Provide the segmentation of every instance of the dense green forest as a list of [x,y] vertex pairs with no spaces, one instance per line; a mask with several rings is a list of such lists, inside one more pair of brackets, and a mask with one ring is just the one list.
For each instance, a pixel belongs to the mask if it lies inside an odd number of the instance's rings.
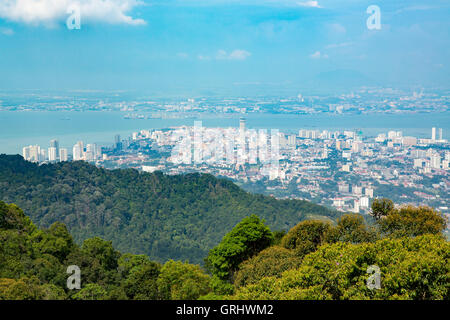
[[306,201],[294,200],[279,200],[266,196],[252,194],[244,191],[228,180],[216,178],[206,174],[192,174],[171,176],[160,173],[142,173],[132,169],[108,170],[100,168],[82,161],[40,165],[26,161],[19,155],[0,155],[0,199],[8,203],[14,203],[21,207],[37,226],[47,228],[55,222],[62,222],[67,226],[76,243],[81,244],[85,239],[96,236],[112,241],[113,246],[123,252],[148,255],[152,260],[163,262],[172,259],[201,263],[210,249],[217,245],[223,236],[245,217],[255,213],[263,219],[272,230],[287,230],[308,217],[327,217],[333,220],[338,217],[338,213]]
[[[55,222],[48,228],[37,228],[18,206],[0,201],[0,300],[45,299],[63,299],[86,300],[109,299],[161,300],[198,299],[403,299],[425,300],[434,299],[450,300],[450,244],[442,234],[447,222],[435,209],[427,207],[407,207],[395,208],[390,200],[375,200],[372,208],[373,223],[368,225],[363,217],[357,214],[347,214],[340,217],[334,224],[321,220],[307,220],[300,222],[286,233],[272,232],[265,222],[255,215],[246,217],[232,228],[206,256],[206,272],[201,266],[179,261],[169,260],[163,265],[150,260],[147,255],[122,254],[113,247],[111,242],[97,237],[84,240],[81,246],[76,244],[63,223]],[[81,284],[79,288],[69,290],[67,266],[79,266]],[[380,284],[376,289],[368,286],[369,266],[379,268]]]

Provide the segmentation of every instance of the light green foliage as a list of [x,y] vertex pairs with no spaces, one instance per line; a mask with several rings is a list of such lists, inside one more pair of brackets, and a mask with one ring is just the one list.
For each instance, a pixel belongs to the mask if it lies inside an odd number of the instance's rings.
[[42,300],[47,297],[47,293],[45,289],[40,284],[39,280],[36,278],[32,278],[22,277],[24,278],[16,279],[0,278],[0,300]]
[[157,283],[161,299],[174,300],[195,300],[204,295],[210,292],[209,282],[210,280],[209,276],[204,273],[200,266],[176,261],[170,260],[163,265]]
[[389,199],[383,198],[381,199],[374,199],[371,206],[371,215],[377,220],[388,215],[394,208],[394,203]]
[[222,240],[219,245],[211,250],[207,258],[207,264],[213,274],[223,280],[229,280],[237,269],[240,263],[256,254],[271,244],[274,238],[272,233],[268,227],[255,215],[245,218],[232,229]]
[[[426,235],[415,238],[385,239],[373,243],[353,244],[340,242],[321,246],[316,251],[304,257],[301,267],[297,269],[284,272],[279,279],[272,277],[264,278],[256,284],[239,289],[234,298],[241,299],[388,299],[449,299],[450,287],[450,270],[448,262],[450,251],[450,244],[438,236]],[[381,270],[381,289],[369,289],[366,284],[368,276],[367,269],[369,265],[378,265]]]
[[49,229],[37,230],[32,234],[31,240],[33,244],[33,249],[41,254],[48,254],[58,258],[62,263],[65,259],[72,250],[74,246],[73,240],[66,227],[63,223],[55,222]]
[[378,223],[380,224],[381,230],[386,235],[394,237],[411,236],[416,236],[424,234],[440,234],[446,227],[446,219],[438,212],[432,208],[424,206],[417,207],[409,206],[405,206],[398,209],[394,209],[385,217],[379,220]]
[[324,242],[326,234],[331,227],[329,223],[318,220],[308,220],[301,222],[294,227],[282,238],[280,245],[288,249],[294,249],[296,253],[300,258],[307,254],[316,250],[316,248]]
[[27,217],[24,213],[19,207],[14,204],[8,205],[0,200],[0,228],[5,230],[12,229],[22,231],[28,233],[33,232],[36,228],[29,217]]
[[94,284],[90,283],[86,285],[82,288],[82,289],[75,294],[74,294],[72,298],[76,300],[105,300],[107,297],[107,291],[101,286],[97,284]]
[[240,265],[239,270],[236,274],[234,282],[235,286],[239,287],[255,283],[265,277],[272,276],[280,276],[285,271],[299,267],[301,260],[294,252],[293,250],[289,250],[278,246],[272,246],[262,251],[257,255],[247,260]]
[[326,242],[332,243],[340,241],[343,242],[357,243],[368,242],[372,242],[378,239],[378,234],[374,227],[368,227],[365,223],[364,219],[361,215],[357,214],[346,214],[339,218],[337,225],[330,228],[327,232],[325,238]]

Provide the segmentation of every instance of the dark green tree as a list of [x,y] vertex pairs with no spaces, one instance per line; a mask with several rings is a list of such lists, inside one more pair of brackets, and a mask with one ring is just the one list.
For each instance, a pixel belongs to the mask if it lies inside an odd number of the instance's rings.
[[212,274],[223,280],[232,280],[233,273],[237,270],[240,263],[256,254],[270,245],[274,239],[273,235],[269,228],[265,225],[263,220],[261,220],[255,214],[245,218],[232,229],[229,233],[225,235],[221,242],[214,248],[210,252],[206,260],[207,265]]

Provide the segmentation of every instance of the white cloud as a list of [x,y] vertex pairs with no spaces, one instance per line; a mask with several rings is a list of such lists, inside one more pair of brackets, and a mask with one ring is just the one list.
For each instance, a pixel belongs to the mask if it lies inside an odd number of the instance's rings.
[[326,49],[330,49],[341,48],[353,45],[353,42],[344,42],[342,43],[330,44],[325,47]]
[[320,51],[317,51],[310,55],[311,60],[312,59],[327,59],[329,55],[321,53]]
[[212,59],[208,56],[202,55],[200,54],[196,57],[200,60],[210,60]]
[[307,7],[321,8],[321,7],[318,2],[319,1],[306,1],[304,2],[300,2],[296,3],[300,6]]
[[88,22],[102,22],[114,24],[142,25],[147,23],[142,19],[136,19],[127,14],[136,7],[145,4],[140,0],[0,0],[0,18],[6,19],[10,21],[32,25],[43,25],[51,27],[58,23],[65,22],[70,15],[67,11],[69,7],[76,6],[80,7],[81,23]]
[[340,24],[338,23],[333,23],[335,24],[331,24],[330,27],[332,31],[339,34],[343,34],[346,33],[346,28]]
[[228,54],[226,51],[221,49],[220,51],[219,49],[216,55],[216,59],[221,60],[244,60],[252,55],[251,54],[251,53],[245,50],[237,49]]
[[15,33],[14,32],[12,29],[8,28],[0,28],[0,33],[7,36],[11,36]]
[[177,52],[177,57],[181,58],[182,59],[186,59],[190,56],[186,53],[184,52],[179,52],[178,54]]

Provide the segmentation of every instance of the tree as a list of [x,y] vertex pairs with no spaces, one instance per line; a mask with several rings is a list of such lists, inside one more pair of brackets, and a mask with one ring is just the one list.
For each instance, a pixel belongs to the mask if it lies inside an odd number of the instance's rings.
[[102,239],[98,237],[93,238],[87,239],[84,241],[81,249],[83,253],[89,256],[97,259],[102,267],[106,270],[116,270],[118,266],[118,260],[121,254],[113,248],[111,241],[107,241]]
[[74,247],[74,243],[72,237],[63,223],[59,222],[55,222],[49,229],[39,230],[33,232],[31,239],[35,251],[39,252],[39,254],[49,254],[58,258],[62,263]]
[[262,279],[262,278],[272,276],[279,277],[284,271],[296,268],[300,266],[301,261],[294,251],[278,246],[273,246],[265,249],[255,256],[245,261],[239,266],[239,270],[236,274],[234,283],[236,287],[240,287],[255,283]]
[[379,224],[383,233],[389,236],[396,237],[410,236],[411,237],[427,234],[441,234],[446,227],[446,219],[437,211],[432,208],[425,206],[416,207],[410,206],[404,206],[400,208],[392,210],[385,218],[378,221]]
[[232,229],[229,233],[225,235],[221,242],[214,248],[210,251],[206,261],[208,267],[212,273],[222,280],[227,280],[231,282],[233,274],[238,268],[239,264],[243,261],[256,254],[271,244],[274,238],[272,233],[269,228],[265,225],[263,220],[261,220],[255,214],[245,218]]
[[130,274],[124,283],[124,290],[126,294],[129,299],[140,300],[155,300],[159,299],[159,295],[157,281],[160,271],[161,267],[158,263],[150,262],[151,263],[146,263],[138,267],[132,269]]
[[34,277],[28,278],[29,277],[24,277],[19,279],[14,279],[0,278],[0,300],[41,300],[45,298],[46,294],[44,288],[42,288],[38,279]]
[[[239,288],[232,299],[267,299],[296,300],[311,299],[315,300],[330,299],[338,300],[357,299],[396,299],[429,300],[433,299],[446,300],[450,298],[449,278],[450,268],[448,261],[450,257],[450,243],[441,237],[434,235],[423,235],[415,238],[384,239],[371,243],[352,244],[347,242],[338,242],[334,244],[326,244],[304,257],[300,268],[286,271],[279,277],[266,277],[254,284]],[[379,289],[372,289],[367,286],[368,272],[368,267],[376,264],[380,269],[381,285]]]
[[161,299],[180,300],[195,300],[211,291],[209,284],[210,280],[210,277],[204,273],[200,266],[176,261],[170,260],[163,265],[157,281],[159,291]]
[[137,255],[128,253],[124,253],[126,254],[121,255],[118,261],[118,268],[119,272],[122,276],[126,278],[130,273],[133,269],[137,268],[145,264],[147,264],[151,263],[151,262],[148,256],[144,255]]
[[294,227],[282,238],[281,243],[282,246],[288,249],[294,249],[296,253],[300,258],[307,254],[316,250],[316,248],[324,242],[326,234],[331,227],[329,223],[318,220],[306,220],[301,222]]
[[2,201],[0,201],[0,229],[14,229],[30,233],[36,230],[36,226],[32,222],[30,218],[26,216],[20,208],[14,204],[9,205]]
[[387,216],[394,208],[394,203],[389,199],[383,198],[381,199],[374,199],[374,200],[371,206],[371,210],[370,214],[377,220],[381,219],[383,217]]
[[339,241],[344,242],[358,243],[367,242],[372,242],[378,239],[376,229],[366,226],[364,219],[361,215],[357,214],[346,214],[338,219],[337,225],[332,227],[327,231],[326,238],[326,242],[334,243]]
[[101,286],[97,284],[93,283],[90,283],[85,286],[79,291],[75,294],[74,294],[72,298],[76,300],[105,300],[107,297],[107,291]]

